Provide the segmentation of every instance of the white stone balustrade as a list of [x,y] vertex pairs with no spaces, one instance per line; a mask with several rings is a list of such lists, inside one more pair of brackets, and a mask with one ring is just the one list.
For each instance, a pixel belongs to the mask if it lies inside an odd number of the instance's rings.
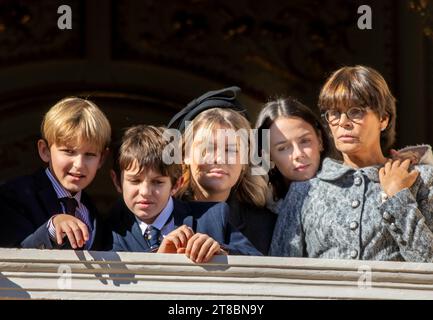
[[206,299],[246,299],[250,300],[261,299],[433,299],[433,264],[368,261],[334,260],[294,258],[227,256],[217,256],[208,264],[194,264],[183,255],[78,251],[39,250],[27,249],[0,249],[0,298],[7,299],[177,299],[201,300]]

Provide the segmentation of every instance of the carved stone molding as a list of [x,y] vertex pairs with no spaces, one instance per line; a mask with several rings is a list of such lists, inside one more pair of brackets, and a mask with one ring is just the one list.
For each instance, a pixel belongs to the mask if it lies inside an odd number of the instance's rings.
[[194,264],[182,255],[135,253],[27,250],[23,249],[0,249],[0,297],[4,299],[196,299],[290,299],[296,298],[321,299],[433,299],[433,264],[390,262],[261,257],[229,256],[217,256],[209,264]]
[[433,0],[411,0],[408,5],[409,9],[418,14],[421,18],[423,25],[423,32],[426,37],[433,41]]
[[[327,74],[344,64],[358,63],[366,51],[376,48],[358,46],[359,32],[356,27],[358,6],[372,1],[321,0],[296,1],[272,0],[268,3],[246,1],[215,1],[189,0],[181,2],[148,0],[141,1],[127,0],[107,1],[102,11],[83,0],[67,1],[73,10],[73,29],[66,31],[57,30],[57,8],[61,2],[57,0],[45,0],[36,2],[29,0],[16,1],[6,0],[0,4],[0,46],[5,49],[0,52],[0,65],[21,64],[37,60],[90,59],[91,52],[102,55],[93,57],[94,64],[105,59],[128,61],[180,70],[226,85],[239,85],[250,95],[263,101],[271,95],[290,94],[307,100],[308,104],[316,103],[317,91]],[[377,6],[375,16],[384,21],[385,31],[379,30],[383,37],[378,37],[374,43],[385,57],[385,69],[392,80],[394,61],[395,25],[392,17],[396,6],[393,0],[383,0]],[[112,52],[107,54],[96,49],[111,46]],[[91,21],[111,21],[101,27]],[[98,16],[109,13],[111,17],[98,20]],[[86,44],[95,45],[93,49],[86,48]],[[97,40],[91,37],[96,34],[100,35]],[[101,41],[107,35],[109,42]],[[369,35],[374,39],[376,32]],[[93,32],[97,29],[102,28],[98,33]]]
[[301,93],[309,92],[311,85],[319,85],[326,73],[337,68],[342,62],[349,61],[354,53],[350,34],[356,26],[358,1],[290,1],[276,0],[269,3],[244,1],[203,1],[191,0],[180,2],[166,2],[151,0],[142,1],[122,0],[114,2],[113,30],[114,34],[113,47],[113,58],[118,59],[134,59],[188,70],[197,74],[204,74],[227,84],[234,83],[265,98],[272,92],[286,93],[288,88]]
[[0,52],[0,65],[8,65],[16,63],[23,63],[38,60],[79,58],[83,56],[84,52],[84,0],[73,0],[67,1],[73,12],[72,16],[73,26],[72,30],[59,30],[57,24],[59,16],[57,9],[63,2],[55,0],[34,1],[30,0],[18,1],[6,0],[0,2],[0,46],[2,49]]

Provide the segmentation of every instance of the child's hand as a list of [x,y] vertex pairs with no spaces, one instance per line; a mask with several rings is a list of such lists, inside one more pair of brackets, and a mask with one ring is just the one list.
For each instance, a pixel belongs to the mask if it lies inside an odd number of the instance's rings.
[[164,237],[163,241],[158,249],[157,253],[184,253],[189,239],[193,237],[194,233],[192,229],[186,225],[182,225],[182,226],[174,230]]
[[380,183],[382,188],[389,197],[393,196],[400,191],[406,188],[410,188],[415,182],[419,174],[420,173],[416,170],[409,171],[410,160],[406,159],[405,161],[401,162],[400,160],[392,161],[388,161],[379,171],[379,175]]
[[189,239],[186,248],[185,253],[187,257],[196,263],[205,263],[211,260],[211,258],[216,254],[220,254],[221,250],[220,244],[212,238],[206,234],[197,233]]
[[399,160],[403,162],[405,160],[410,160],[411,164],[411,165],[415,165],[419,163],[421,156],[418,152],[412,150],[402,151],[396,151],[395,149],[391,149],[390,152],[390,154],[392,158],[392,160]]
[[56,233],[56,238],[58,245],[62,245],[64,235],[66,234],[73,249],[80,248],[84,246],[85,242],[89,240],[89,234],[87,226],[82,221],[75,217],[67,214],[57,214],[52,220]]

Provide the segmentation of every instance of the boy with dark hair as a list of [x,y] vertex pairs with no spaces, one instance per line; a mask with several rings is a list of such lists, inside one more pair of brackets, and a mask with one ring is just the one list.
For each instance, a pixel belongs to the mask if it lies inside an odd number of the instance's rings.
[[224,203],[196,202],[183,202],[172,198],[177,191],[181,174],[181,166],[177,164],[165,164],[162,158],[168,143],[163,137],[164,128],[140,125],[130,128],[125,133],[115,161],[112,173],[112,179],[118,191],[122,194],[123,198],[112,211],[111,217],[113,226],[113,251],[133,251],[167,253],[184,253],[193,261],[199,263],[207,262],[216,254],[238,254],[261,255],[243,235],[228,223],[228,206]]

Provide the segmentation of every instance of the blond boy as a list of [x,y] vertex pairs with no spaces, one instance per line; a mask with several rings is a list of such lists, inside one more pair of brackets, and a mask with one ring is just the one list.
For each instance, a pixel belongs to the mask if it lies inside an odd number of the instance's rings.
[[29,176],[20,177],[0,187],[0,213],[2,220],[0,227],[0,246],[7,247],[38,248],[62,248],[102,250],[106,247],[108,233],[89,196],[83,191],[93,180],[98,170],[102,166],[111,137],[111,128],[108,120],[102,111],[92,102],[81,98],[71,97],[59,101],[45,114],[41,127],[42,138],[38,140],[37,145],[40,158],[46,163],[46,167]]

